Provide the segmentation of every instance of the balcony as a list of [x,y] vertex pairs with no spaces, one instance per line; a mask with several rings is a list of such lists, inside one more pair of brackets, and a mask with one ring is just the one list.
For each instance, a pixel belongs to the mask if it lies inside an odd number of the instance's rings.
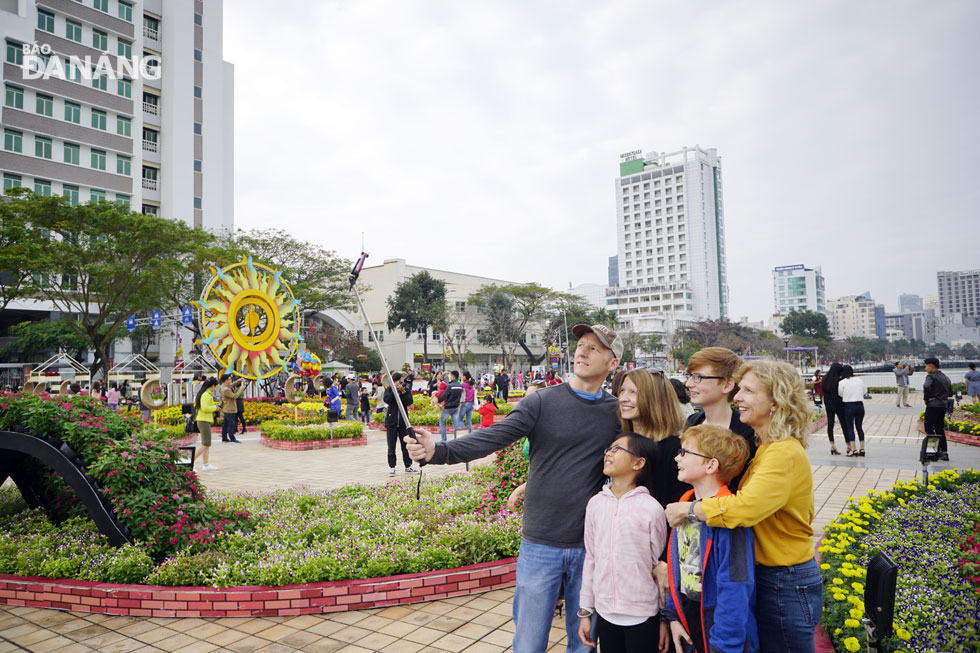
[[149,152],[155,153],[158,151],[158,147],[157,142],[151,141],[144,139],[142,143],[143,150]]
[[158,115],[158,105],[149,103],[144,101],[142,104],[143,110],[146,113],[150,115],[154,115],[154,116]]
[[157,191],[158,189],[158,182],[156,179],[142,178],[142,187],[144,190]]
[[144,25],[143,28],[143,32],[144,38],[149,39],[155,41],[159,41],[159,30],[152,28],[148,26]]

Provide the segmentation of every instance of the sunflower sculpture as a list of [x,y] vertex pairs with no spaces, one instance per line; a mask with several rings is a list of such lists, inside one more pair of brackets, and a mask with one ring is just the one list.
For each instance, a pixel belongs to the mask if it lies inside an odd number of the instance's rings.
[[281,371],[288,373],[288,363],[299,348],[301,316],[298,307],[300,301],[294,297],[291,288],[281,277],[281,272],[254,262],[248,255],[239,262],[219,270],[212,267],[213,276],[206,285],[198,302],[200,325],[204,337],[194,343],[206,345],[223,365],[226,372],[253,380],[267,378]]

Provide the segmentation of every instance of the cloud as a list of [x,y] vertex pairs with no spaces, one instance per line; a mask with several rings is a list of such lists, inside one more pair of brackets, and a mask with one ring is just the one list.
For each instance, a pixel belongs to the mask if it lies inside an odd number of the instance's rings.
[[783,264],[823,265],[829,298],[869,290],[891,309],[901,292],[935,293],[935,270],[976,267],[977,125],[980,103],[975,32],[980,6],[974,2],[672,3],[624,2],[588,3],[278,2],[275,13],[256,0],[225,4],[225,58],[236,64],[236,223],[241,228],[281,227],[352,259],[360,251],[362,236],[374,262],[399,256],[417,264],[517,281],[536,281],[552,286],[605,281],[607,257],[616,253],[614,181],[619,153],[633,149],[671,151],[687,146],[716,147],[723,158],[729,282],[734,315],[761,319],[771,313],[771,268]]

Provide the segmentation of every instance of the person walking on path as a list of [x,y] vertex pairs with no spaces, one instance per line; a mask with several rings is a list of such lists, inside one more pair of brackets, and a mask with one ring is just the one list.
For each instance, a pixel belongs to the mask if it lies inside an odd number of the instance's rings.
[[522,536],[517,566],[513,613],[515,627],[513,646],[515,653],[546,651],[553,613],[563,583],[565,592],[567,648],[568,653],[584,653],[589,650],[578,638],[578,613],[584,558],[584,521],[587,502],[603,486],[602,452],[612,444],[619,429],[616,399],[601,389],[606,376],[618,368],[624,341],[608,326],[577,324],[572,330],[578,341],[574,356],[575,377],[568,384],[535,392],[518,403],[506,419],[461,438],[441,443],[423,431],[408,438],[408,450],[414,459],[432,464],[452,464],[479,459],[527,435],[530,455]]
[[213,397],[213,389],[218,386],[218,380],[214,377],[209,377],[203,384],[196,396],[194,404],[195,418],[200,435],[201,444],[195,455],[195,459],[202,458],[202,471],[212,471],[218,468],[209,464],[209,454],[212,442],[211,428],[213,424],[214,414],[219,408]]
[[948,377],[939,370],[940,363],[937,357],[926,357],[924,361],[927,375],[923,385],[923,399],[926,405],[924,419],[924,428],[926,435],[939,435],[939,452],[942,460],[949,461],[945,432],[945,415],[947,407],[947,401],[952,395],[952,385]]
[[[865,440],[863,428],[863,422],[865,411],[863,399],[867,389],[862,379],[854,375],[852,367],[848,365],[843,365],[838,390],[843,403],[844,415],[843,429],[847,448],[846,456],[865,456]],[[861,445],[859,451],[855,446],[855,432]]]
[[967,390],[966,394],[972,398],[973,403],[980,403],[980,373],[976,369],[976,364],[972,362],[968,364],[969,371],[965,374],[965,378],[967,385]]
[[462,429],[458,419],[459,408],[464,392],[461,384],[459,380],[459,372],[454,370],[450,374],[450,382],[446,387],[438,396],[438,401],[442,408],[439,420],[441,440],[446,442],[447,438],[446,422],[447,418],[451,419],[455,432]]
[[668,523],[675,528],[686,522],[705,522],[710,527],[753,527],[756,591],[756,615],[762,615],[764,627],[759,629],[761,653],[813,653],[815,649],[814,634],[822,616],[823,590],[820,568],[815,560],[812,523],[815,511],[812,470],[806,451],[813,409],[798,371],[791,364],[769,360],[751,360],[743,363],[734,377],[740,388],[734,399],[742,420],[754,429],[759,445],[736,494],[670,504],[665,509]]
[[231,374],[226,373],[220,378],[221,388],[221,409],[223,414],[222,433],[222,442],[240,443],[235,436],[237,421],[237,399],[244,394],[244,378],[239,378],[233,381]]
[[813,396],[814,404],[818,407],[823,405],[822,371],[818,368],[815,372],[813,378]]
[[404,438],[411,434],[411,430],[405,422],[398,407],[394,392],[397,392],[403,406],[406,410],[413,402],[411,389],[403,385],[401,372],[394,372],[392,376],[392,382],[384,391],[383,400],[387,407],[386,415],[384,420],[387,439],[387,460],[391,476],[396,474],[396,447],[400,443],[403,461],[406,473],[415,473],[416,469],[412,465],[412,461]]
[[481,417],[480,428],[486,428],[493,425],[495,421],[495,415],[497,407],[493,394],[489,392],[483,397],[484,402],[477,411]]
[[822,382],[823,394],[827,420],[827,433],[831,448],[829,452],[833,455],[839,455],[839,451],[836,447],[834,439],[834,424],[835,416],[843,431],[844,425],[843,403],[838,391],[842,367],[841,363],[832,363]]
[[117,413],[121,397],[121,393],[119,390],[116,382],[112,381],[106,394],[106,400],[108,408]]
[[236,398],[236,410],[237,408],[236,416],[235,431],[239,423],[241,426],[240,434],[245,434],[247,429],[244,415],[245,409],[245,404],[243,395]]
[[362,423],[366,425],[369,422],[371,409],[370,404],[370,394],[365,384],[361,389],[359,398],[361,415],[360,416]]
[[904,364],[899,361],[895,363],[894,373],[896,377],[897,392],[896,407],[911,407],[908,402],[909,382],[909,377],[911,373],[911,367]]
[[472,414],[474,410],[475,400],[475,392],[474,381],[469,371],[464,371],[461,386],[463,389],[463,395],[458,414],[458,420],[461,428],[465,426],[468,432],[472,432]]
[[361,387],[359,379],[356,377],[348,382],[345,389],[346,405],[344,419],[352,421],[358,421],[359,403],[360,391]]

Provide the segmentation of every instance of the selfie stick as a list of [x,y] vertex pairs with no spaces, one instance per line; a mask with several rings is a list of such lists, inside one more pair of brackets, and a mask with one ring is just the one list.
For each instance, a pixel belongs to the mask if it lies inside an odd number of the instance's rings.
[[[350,288],[354,293],[358,304],[365,321],[365,325],[374,342],[389,380],[392,392],[394,396],[400,413],[411,435],[414,435],[406,410],[402,403],[399,393],[395,387],[391,372],[379,343],[377,335],[372,329],[371,324],[356,286],[356,283],[368,253],[362,252],[360,257],[353,267],[349,276]],[[424,466],[424,462],[420,461],[419,464]]]

